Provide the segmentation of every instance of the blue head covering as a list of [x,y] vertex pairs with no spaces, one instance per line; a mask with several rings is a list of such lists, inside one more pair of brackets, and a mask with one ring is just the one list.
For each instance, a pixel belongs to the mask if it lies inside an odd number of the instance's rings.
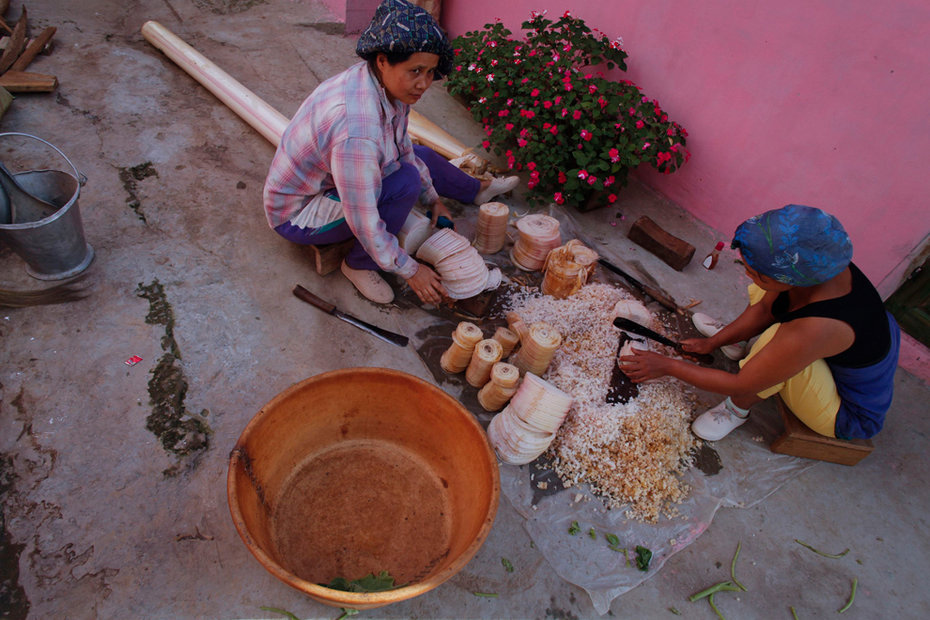
[[380,52],[413,53],[420,52],[433,53],[440,57],[435,73],[436,79],[441,79],[452,70],[453,56],[452,47],[446,35],[429,12],[404,0],[383,0],[376,10],[373,19],[358,40],[356,52],[361,58],[368,58],[370,54]]
[[833,216],[817,208],[792,204],[776,210],[772,210],[748,219],[737,228],[731,247],[740,250],[745,261],[750,268],[777,281],[795,286],[812,286],[825,282],[842,272],[851,261],[853,250],[851,242],[841,223]]

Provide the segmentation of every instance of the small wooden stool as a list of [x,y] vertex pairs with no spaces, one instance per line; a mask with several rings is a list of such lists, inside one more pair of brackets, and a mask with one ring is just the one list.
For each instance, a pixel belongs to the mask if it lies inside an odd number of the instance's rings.
[[871,453],[874,448],[872,441],[867,439],[842,440],[821,435],[813,431],[797,418],[787,407],[780,397],[775,397],[776,405],[785,427],[784,433],[772,442],[770,448],[772,452],[851,466],[856,464]]
[[325,275],[339,268],[342,261],[353,245],[356,239],[352,238],[342,242],[324,245],[312,245],[306,246],[306,252],[314,262],[316,271],[320,275]]

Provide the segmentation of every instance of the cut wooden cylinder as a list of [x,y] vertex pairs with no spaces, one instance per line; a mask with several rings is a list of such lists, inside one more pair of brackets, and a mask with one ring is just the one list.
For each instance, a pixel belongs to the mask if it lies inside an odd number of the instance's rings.
[[510,330],[517,334],[518,337],[521,342],[526,339],[528,332],[528,328],[520,315],[515,312],[511,311],[506,313],[505,318],[506,319]]
[[475,239],[473,245],[480,254],[494,254],[502,249],[506,241],[506,231],[509,218],[509,207],[503,203],[491,202],[480,205],[477,222]]
[[492,367],[489,382],[482,387],[477,396],[479,403],[486,411],[498,411],[509,401],[516,391],[520,377],[518,369],[513,365],[502,362],[497,362]]
[[544,276],[541,286],[542,293],[561,299],[566,298],[573,294],[586,284],[588,279],[594,270],[598,259],[598,254],[578,240],[574,239],[566,244],[550,251],[544,265]]
[[560,227],[558,220],[550,216],[542,214],[531,214],[522,218],[517,222],[518,238],[510,254],[512,261],[517,267],[526,271],[537,271],[543,268],[548,252],[561,244]]
[[397,236],[399,244],[407,254],[413,256],[425,241],[431,236],[432,232],[429,218],[415,210],[411,210],[402,227]]
[[498,268],[489,269],[476,249],[461,235],[450,229],[442,229],[425,240],[417,251],[416,256],[432,265],[439,275],[449,297],[453,299],[467,299],[475,296],[485,290],[496,288],[501,283],[501,274]]
[[441,355],[440,365],[447,373],[460,373],[468,367],[475,347],[483,338],[483,334],[477,326],[469,322],[460,322],[452,335],[453,342],[447,350]]
[[544,322],[537,322],[530,326],[525,339],[521,339],[521,346],[509,362],[518,367],[522,373],[532,373],[541,376],[546,370],[561,342],[561,335],[553,326]]
[[505,462],[517,465],[529,463],[540,455],[548,448],[569,411],[573,402],[571,396],[535,375],[528,372],[512,399],[502,412],[493,418],[488,428],[488,437],[499,458]]
[[498,341],[502,346],[502,357],[506,357],[510,355],[519,342],[519,337],[515,332],[508,328],[502,327],[498,327],[493,336],[493,339]]
[[475,347],[468,366],[466,370],[466,380],[472,387],[481,388],[489,381],[493,365],[500,361],[502,355],[503,349],[501,345],[497,340],[491,339],[486,339],[479,342]]

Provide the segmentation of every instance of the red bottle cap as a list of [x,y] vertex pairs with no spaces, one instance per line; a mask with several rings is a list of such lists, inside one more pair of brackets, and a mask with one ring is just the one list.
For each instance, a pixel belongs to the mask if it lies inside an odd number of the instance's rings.
[[725,243],[721,241],[716,244],[715,249],[716,251],[720,251],[724,248],[725,244]]

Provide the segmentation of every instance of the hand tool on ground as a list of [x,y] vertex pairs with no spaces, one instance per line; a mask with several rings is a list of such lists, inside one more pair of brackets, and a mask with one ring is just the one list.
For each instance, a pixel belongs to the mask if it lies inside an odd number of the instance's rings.
[[406,347],[409,341],[408,337],[383,329],[356,318],[337,309],[336,306],[325,301],[315,295],[300,285],[296,285],[293,291],[294,295],[300,299],[337,318],[355,326],[369,333],[386,342],[402,347]]
[[675,301],[666,293],[655,286],[646,285],[604,258],[599,258],[597,262],[610,271],[622,277],[626,280],[641,292],[652,298],[665,307],[673,312],[677,312],[679,308]]
[[703,354],[686,351],[681,344],[674,341],[652,330],[629,319],[622,317],[618,317],[614,319],[614,325],[619,328],[651,339],[667,346],[671,347],[683,355],[694,359],[701,363],[710,365],[714,363],[714,357],[709,354]]

